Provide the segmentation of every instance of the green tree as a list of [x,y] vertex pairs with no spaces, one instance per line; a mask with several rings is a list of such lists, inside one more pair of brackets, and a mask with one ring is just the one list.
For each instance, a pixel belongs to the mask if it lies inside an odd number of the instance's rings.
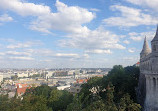
[[47,101],[46,97],[45,97],[41,95],[40,96],[34,95],[28,95],[24,97],[22,101],[21,111],[52,111],[52,109],[47,106]]
[[28,77],[32,78],[41,77],[41,75],[39,74],[32,74],[34,75]]
[[111,71],[109,71],[108,75],[103,77],[104,78],[98,77],[94,77],[88,80],[89,81],[81,86],[82,88],[79,94],[78,94],[73,97],[69,92],[65,91],[57,90],[57,88],[50,88],[49,86],[45,85],[40,86],[35,88],[35,87],[26,90],[26,92],[23,96],[23,99],[17,98],[15,97],[10,99],[9,100],[7,95],[0,95],[0,111],[53,111],[86,111],[138,111],[142,110],[140,105],[136,103],[136,99],[135,88],[138,85],[139,69],[138,67],[130,66],[124,68],[120,65],[115,65]]
[[22,107],[21,100],[20,98],[14,98],[16,97],[9,99],[8,107],[7,111],[21,111],[21,105]]
[[13,98],[9,99],[8,96],[9,95],[0,95],[0,111],[21,111],[20,108],[21,104],[21,100],[17,98]]
[[104,99],[105,103],[105,107],[107,111],[117,111],[117,109],[116,105],[114,101],[114,93],[113,95],[114,91],[114,87],[110,82],[106,88],[105,95],[105,101]]
[[138,81],[139,69],[134,67],[135,66],[132,66],[124,68],[120,65],[115,65],[117,66],[114,66],[112,70],[109,72],[107,76],[104,76],[102,86],[103,84],[103,88],[105,88],[108,84],[110,81],[115,87],[115,91],[114,95],[115,97],[115,101],[117,101],[117,102],[122,98],[124,94],[129,93],[131,95],[132,99],[136,101],[136,95],[135,88],[137,87]]
[[66,110],[67,111],[81,111],[82,107],[81,99],[83,98],[83,95],[79,96],[80,95],[76,94],[73,99],[73,102],[69,104]]
[[70,92],[55,89],[53,89],[50,94],[50,96],[48,100],[48,105],[50,108],[51,106],[54,111],[62,110],[66,110],[67,106],[68,105],[72,102],[72,98],[73,98],[72,94],[68,93]]
[[[82,93],[84,94],[84,98],[82,100],[82,105],[84,109],[89,109],[94,108],[91,106],[95,106],[98,102],[103,101],[104,103],[104,105],[103,105],[107,111],[117,111],[119,107],[118,104],[121,104],[121,100],[124,96],[124,95],[128,93],[131,97],[130,100],[133,101],[131,105],[130,103],[128,106],[128,110],[132,111],[135,109],[139,109],[139,107],[140,105],[136,103],[136,95],[135,88],[137,87],[139,74],[139,68],[134,66],[129,66],[124,68],[120,65],[116,65],[111,69],[113,70],[109,71],[108,75],[103,77],[104,78],[97,78],[97,77],[90,79],[87,83],[82,85],[82,89],[80,93],[81,95]],[[98,85],[100,89],[100,91],[97,96],[98,97],[100,97],[100,99],[96,99],[94,100],[89,90],[93,87],[97,87]],[[138,107],[134,107],[134,105],[136,106]],[[97,106],[100,107],[102,106]],[[92,107],[89,107],[90,106]]]
[[92,93],[90,91],[89,92],[90,88],[100,86],[102,83],[102,78],[100,77],[93,77],[89,79],[86,84],[82,84],[81,88],[82,88],[80,92],[80,96],[82,94],[84,94],[84,98]]
[[141,106],[139,104],[132,102],[134,101],[130,99],[130,95],[129,94],[125,94],[121,99],[119,105],[119,111],[141,111]]
[[7,111],[9,102],[8,95],[0,95],[0,111]]
[[[84,109],[82,110],[85,111],[107,111],[106,106],[102,100],[97,100],[99,101],[96,101],[92,103]],[[75,110],[74,109],[74,111],[75,111]]]
[[[51,93],[52,88],[51,88],[47,85],[43,85],[39,86],[35,88],[33,88],[27,89],[25,94],[24,95],[24,96],[29,94],[32,93],[30,94],[41,96],[41,95],[47,98],[50,96],[50,91]],[[55,87],[55,89],[56,89],[56,88]]]
[[11,76],[11,79],[14,81],[18,79],[18,76],[16,74],[15,76]]

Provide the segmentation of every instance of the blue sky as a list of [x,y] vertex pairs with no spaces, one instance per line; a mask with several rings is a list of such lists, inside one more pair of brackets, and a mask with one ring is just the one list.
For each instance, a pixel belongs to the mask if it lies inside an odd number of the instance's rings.
[[131,65],[135,64],[139,59],[139,54],[142,48],[143,40],[146,34],[149,43],[154,36],[156,30],[156,26],[158,22],[158,1],[154,0],[107,0],[0,0],[0,68],[63,68],[100,67],[112,67],[113,65],[120,64],[124,66]]

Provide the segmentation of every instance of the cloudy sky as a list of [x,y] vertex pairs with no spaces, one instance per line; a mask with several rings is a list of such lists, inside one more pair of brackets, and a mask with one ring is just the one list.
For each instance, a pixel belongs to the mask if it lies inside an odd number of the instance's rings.
[[151,41],[155,33],[157,22],[158,24],[158,0],[89,0],[0,0],[0,68],[69,68],[92,67],[112,67],[113,65],[120,64],[124,66],[131,65],[135,64],[139,59],[139,54],[141,50],[143,44],[143,40],[146,34],[149,42]]

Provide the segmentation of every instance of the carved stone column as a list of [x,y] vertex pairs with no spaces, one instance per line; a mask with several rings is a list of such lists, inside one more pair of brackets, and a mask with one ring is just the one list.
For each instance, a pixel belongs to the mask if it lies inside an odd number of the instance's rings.
[[158,78],[156,77],[155,76],[156,82],[156,88],[155,90],[157,93],[158,89]]
[[149,99],[149,97],[151,89],[150,84],[151,84],[150,81],[151,81],[149,77],[147,75],[146,77],[146,101],[150,100]]
[[[149,96],[149,102],[151,100],[153,96],[154,85],[153,84],[153,77],[149,77],[150,83],[149,82],[150,91],[148,92],[150,92],[148,96]],[[149,104],[151,102],[147,103]]]
[[158,77],[157,76],[155,77],[156,81],[156,88],[154,93],[155,97],[155,106],[158,107]]

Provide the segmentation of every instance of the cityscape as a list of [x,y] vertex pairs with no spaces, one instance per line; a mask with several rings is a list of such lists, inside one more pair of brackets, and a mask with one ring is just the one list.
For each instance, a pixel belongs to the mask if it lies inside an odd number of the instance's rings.
[[158,111],[158,0],[0,0],[0,111]]
[[72,93],[74,94],[79,92],[81,88],[80,87],[82,84],[87,82],[87,80],[93,77],[102,77],[108,74],[109,68],[90,68],[85,68],[81,69],[19,69],[8,69],[0,70],[0,75],[1,87],[0,94],[4,94],[2,95],[8,94],[9,98],[10,98],[14,97],[16,93],[20,96],[25,93],[25,92],[27,88],[40,86],[45,84],[51,87],[57,87],[57,89],[62,90],[67,90]]

